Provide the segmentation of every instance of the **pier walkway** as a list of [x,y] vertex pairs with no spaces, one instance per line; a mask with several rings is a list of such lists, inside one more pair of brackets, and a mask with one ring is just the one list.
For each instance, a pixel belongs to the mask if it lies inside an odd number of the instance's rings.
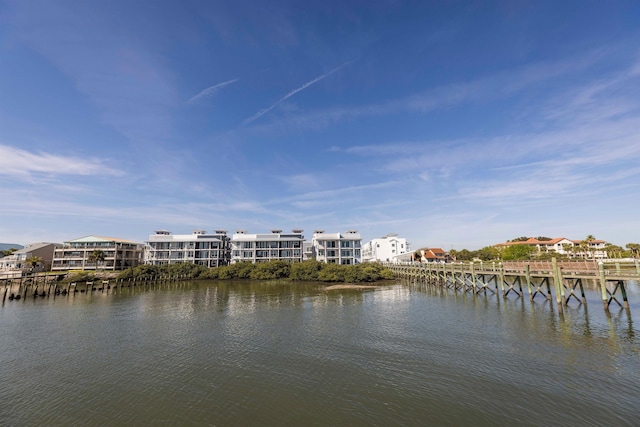
[[549,261],[462,262],[458,263],[419,263],[401,264],[385,263],[384,265],[395,273],[397,277],[423,281],[430,285],[454,289],[456,291],[471,292],[475,294],[500,293],[506,298],[510,294],[524,298],[525,290],[531,300],[539,296],[552,301],[554,297],[560,313],[572,298],[582,304],[587,303],[583,286],[590,281],[599,287],[604,308],[607,313],[612,302],[629,310],[626,288],[631,281],[640,282],[640,264],[637,259],[634,263],[604,263],[593,260],[569,261],[558,261],[554,259]]

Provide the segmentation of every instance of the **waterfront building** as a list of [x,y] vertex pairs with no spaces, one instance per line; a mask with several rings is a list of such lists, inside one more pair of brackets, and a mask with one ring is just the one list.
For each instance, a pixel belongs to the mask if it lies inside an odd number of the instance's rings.
[[246,262],[258,263],[273,260],[281,260],[291,262],[301,262],[303,258],[303,245],[304,241],[303,230],[299,229],[292,230],[291,233],[283,233],[283,231],[275,228],[271,233],[259,234],[250,234],[243,230],[239,230],[231,237],[231,263]]
[[329,263],[335,263],[345,265],[361,264],[361,244],[362,240],[358,231],[350,230],[344,233],[325,233],[324,230],[317,230],[313,232],[312,242],[313,254],[318,261]]
[[174,234],[165,230],[160,230],[149,236],[145,246],[144,263],[154,265],[163,265],[179,263],[191,263],[208,267],[216,267],[229,264],[230,256],[230,240],[226,230],[216,230],[212,233],[208,233],[204,230],[196,230],[189,234]]
[[420,255],[417,260],[414,251],[413,257],[413,261],[424,262],[438,262],[442,263],[451,261],[449,254],[441,248],[422,248],[415,251]]
[[[66,242],[60,247],[55,249],[51,270],[121,270],[137,266],[143,261],[143,244],[123,239],[110,237],[98,236],[88,236]],[[90,262],[91,253],[99,249],[104,255],[104,261],[98,262]]]
[[306,241],[304,242],[303,243],[303,261],[305,260],[314,259],[313,250],[313,246],[311,242],[310,241]]
[[587,240],[571,240],[564,237],[553,238],[546,240],[541,240],[533,237],[526,240],[518,240],[501,243],[493,245],[499,249],[514,245],[526,245],[534,247],[537,253],[556,253],[578,258],[608,258],[605,249],[607,241],[597,239]]
[[396,234],[389,234],[381,238],[376,238],[362,245],[362,262],[398,262],[399,258],[398,257],[406,253],[410,252],[410,245],[405,238],[401,238]]
[[[14,272],[19,271],[27,271],[33,269],[39,271],[46,271],[51,269],[52,262],[54,254],[54,250],[62,246],[61,244],[45,242],[40,242],[27,245],[21,249],[17,250],[10,255],[0,258],[0,270],[5,272],[10,271]],[[39,265],[34,266],[28,263],[28,260],[33,257],[37,257],[41,259]]]

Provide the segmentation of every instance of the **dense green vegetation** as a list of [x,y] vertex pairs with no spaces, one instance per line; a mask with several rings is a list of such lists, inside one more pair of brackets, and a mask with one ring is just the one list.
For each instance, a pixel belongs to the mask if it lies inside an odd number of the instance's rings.
[[[626,248],[608,243],[601,249],[593,249],[588,245],[596,239],[593,235],[589,235],[578,244],[574,245],[563,245],[565,255],[554,251],[543,252],[543,251],[538,252],[533,246],[525,245],[511,245],[503,247],[488,246],[477,250],[471,251],[466,249],[458,250],[452,249],[449,253],[453,260],[458,261],[469,261],[476,260],[489,261],[512,260],[550,260],[554,258],[561,260],[586,259],[595,259],[594,252],[605,252],[608,258],[612,259],[623,258],[636,258],[640,256],[640,244],[634,243],[626,243]],[[509,241],[512,242],[522,242],[531,238],[526,236],[520,236]],[[539,236],[534,238],[540,241],[551,240],[549,237]]]
[[274,260],[268,262],[255,264],[244,262],[213,268],[209,268],[189,263],[180,263],[161,266],[143,265],[121,272],[118,278],[126,279],[140,277],[179,276],[196,279],[217,279],[221,280],[234,279],[242,279],[263,280],[286,279],[300,281],[345,282],[349,283],[368,282],[391,279],[395,277],[390,270],[377,263],[370,263],[354,265],[325,264],[314,260],[309,260],[298,263],[292,263]]

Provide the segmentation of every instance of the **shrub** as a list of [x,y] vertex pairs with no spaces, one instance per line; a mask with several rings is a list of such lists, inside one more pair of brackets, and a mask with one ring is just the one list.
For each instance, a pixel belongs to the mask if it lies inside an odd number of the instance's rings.
[[299,263],[295,263],[291,265],[289,278],[293,280],[315,281],[318,280],[319,273],[322,268],[323,264],[313,258],[312,260],[306,260]]
[[255,268],[250,273],[250,278],[260,280],[269,280],[283,278],[288,278],[290,275],[291,263],[279,260],[272,260],[267,262],[256,264]]

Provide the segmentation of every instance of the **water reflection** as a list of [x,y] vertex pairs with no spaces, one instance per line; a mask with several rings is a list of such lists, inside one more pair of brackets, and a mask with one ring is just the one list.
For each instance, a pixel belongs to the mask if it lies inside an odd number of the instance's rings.
[[559,315],[554,301],[489,293],[477,295],[412,283],[393,284],[373,290],[326,290],[318,283],[210,281],[114,289],[103,292],[12,302],[1,309],[0,359],[3,367],[0,371],[0,416],[16,425],[185,424],[242,425],[261,424],[296,425],[633,425],[640,413],[636,403],[640,395],[639,348],[631,315],[640,307],[605,313],[594,289],[587,306],[573,302]]

